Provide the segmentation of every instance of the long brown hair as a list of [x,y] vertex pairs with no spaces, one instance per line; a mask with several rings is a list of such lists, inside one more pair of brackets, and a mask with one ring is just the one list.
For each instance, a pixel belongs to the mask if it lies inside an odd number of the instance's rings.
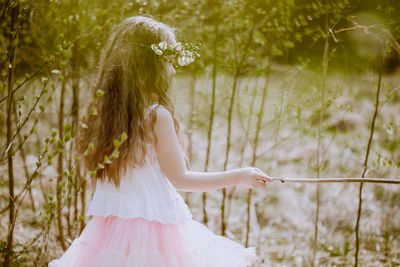
[[[94,177],[103,181],[108,180],[119,187],[121,177],[128,167],[140,166],[144,163],[149,143],[156,143],[153,131],[155,120],[155,114],[154,110],[146,117],[146,108],[153,104],[160,104],[170,111],[174,120],[176,133],[180,136],[179,125],[174,114],[174,106],[168,94],[172,79],[171,75],[168,71],[167,63],[160,60],[151,48],[151,44],[164,41],[171,45],[175,44],[175,36],[174,29],[149,17],[141,16],[128,17],[115,27],[101,54],[95,79],[91,88],[91,93],[94,98],[98,90],[102,90],[105,94],[95,103],[88,104],[87,114],[96,107],[97,115],[88,117],[85,128],[80,127],[77,133],[76,152],[82,156],[92,141],[94,146],[90,153],[84,157],[84,163],[87,170],[97,170]],[[104,168],[97,169],[98,164],[103,162],[105,156],[109,156],[114,149],[113,140],[119,139],[123,132],[127,133],[128,138],[119,148],[119,157],[112,160],[112,164],[104,164]]]

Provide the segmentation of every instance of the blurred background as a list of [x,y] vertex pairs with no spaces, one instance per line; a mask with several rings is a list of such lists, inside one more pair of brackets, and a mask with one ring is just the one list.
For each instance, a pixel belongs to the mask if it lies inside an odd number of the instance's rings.
[[[89,90],[100,54],[113,26],[129,16],[146,15],[176,28],[177,41],[201,42],[200,57],[189,65],[178,69],[171,91],[185,138],[186,152],[194,171],[220,171],[246,166],[256,166],[271,176],[304,178],[343,177],[372,177],[398,179],[400,164],[400,75],[400,2],[396,0],[341,0],[329,1],[281,0],[146,1],[16,0],[0,0],[1,79],[0,88],[0,221],[0,253],[3,266],[47,266],[47,262],[60,255],[80,233],[89,219],[85,214],[92,195],[89,174],[82,170],[80,161],[71,149],[77,127],[82,127],[81,116],[96,116],[85,112],[90,100]],[[260,259],[256,266],[400,266],[400,186],[395,184],[367,184],[345,183],[314,184],[273,182],[263,189],[230,188],[203,193],[181,192],[196,219],[218,234],[224,235],[248,247],[255,246]]]

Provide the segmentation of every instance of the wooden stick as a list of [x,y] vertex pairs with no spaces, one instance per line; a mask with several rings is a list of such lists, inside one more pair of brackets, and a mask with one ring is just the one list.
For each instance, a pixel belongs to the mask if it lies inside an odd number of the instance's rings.
[[400,179],[377,178],[323,178],[303,178],[281,177],[270,177],[275,181],[280,181],[283,183],[289,182],[294,183],[330,183],[351,182],[357,182],[376,183],[400,184]]

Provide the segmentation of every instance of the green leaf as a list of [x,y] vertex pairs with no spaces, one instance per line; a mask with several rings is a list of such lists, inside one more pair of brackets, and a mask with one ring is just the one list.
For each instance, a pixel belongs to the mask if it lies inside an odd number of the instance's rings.
[[107,164],[111,164],[112,163],[108,156],[105,156],[104,159],[104,163]]
[[113,151],[111,156],[113,157],[111,158],[118,158],[119,156],[119,151],[117,150],[115,150]]
[[94,148],[94,144],[92,141],[90,144],[89,142],[88,148],[91,150],[95,149]]
[[126,141],[128,137],[126,132],[123,132],[121,135],[121,140],[122,142]]
[[71,133],[67,133],[64,138],[65,142],[68,142],[71,138]]
[[274,47],[271,52],[273,56],[282,56],[283,54],[282,50],[278,49],[279,48]]
[[72,124],[69,123],[65,125],[63,129],[65,133],[66,132],[70,132],[72,129]]
[[121,144],[121,143],[118,139],[114,139],[113,143],[116,148],[118,148]]
[[90,114],[94,116],[98,115],[97,109],[94,107],[90,109]]
[[105,92],[103,90],[99,89],[96,91],[96,97],[100,97],[104,95]]

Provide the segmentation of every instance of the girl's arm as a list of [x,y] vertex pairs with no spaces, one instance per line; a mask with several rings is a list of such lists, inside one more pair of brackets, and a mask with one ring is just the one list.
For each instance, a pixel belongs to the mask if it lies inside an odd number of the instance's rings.
[[226,187],[240,185],[252,188],[261,186],[266,187],[266,181],[273,181],[270,177],[258,169],[249,167],[220,172],[196,172],[186,170],[183,153],[180,146],[175,130],[172,116],[168,110],[161,106],[157,106],[156,111],[157,117],[154,129],[157,140],[156,149],[157,156],[162,170],[176,189],[183,191],[200,192],[214,190]]

